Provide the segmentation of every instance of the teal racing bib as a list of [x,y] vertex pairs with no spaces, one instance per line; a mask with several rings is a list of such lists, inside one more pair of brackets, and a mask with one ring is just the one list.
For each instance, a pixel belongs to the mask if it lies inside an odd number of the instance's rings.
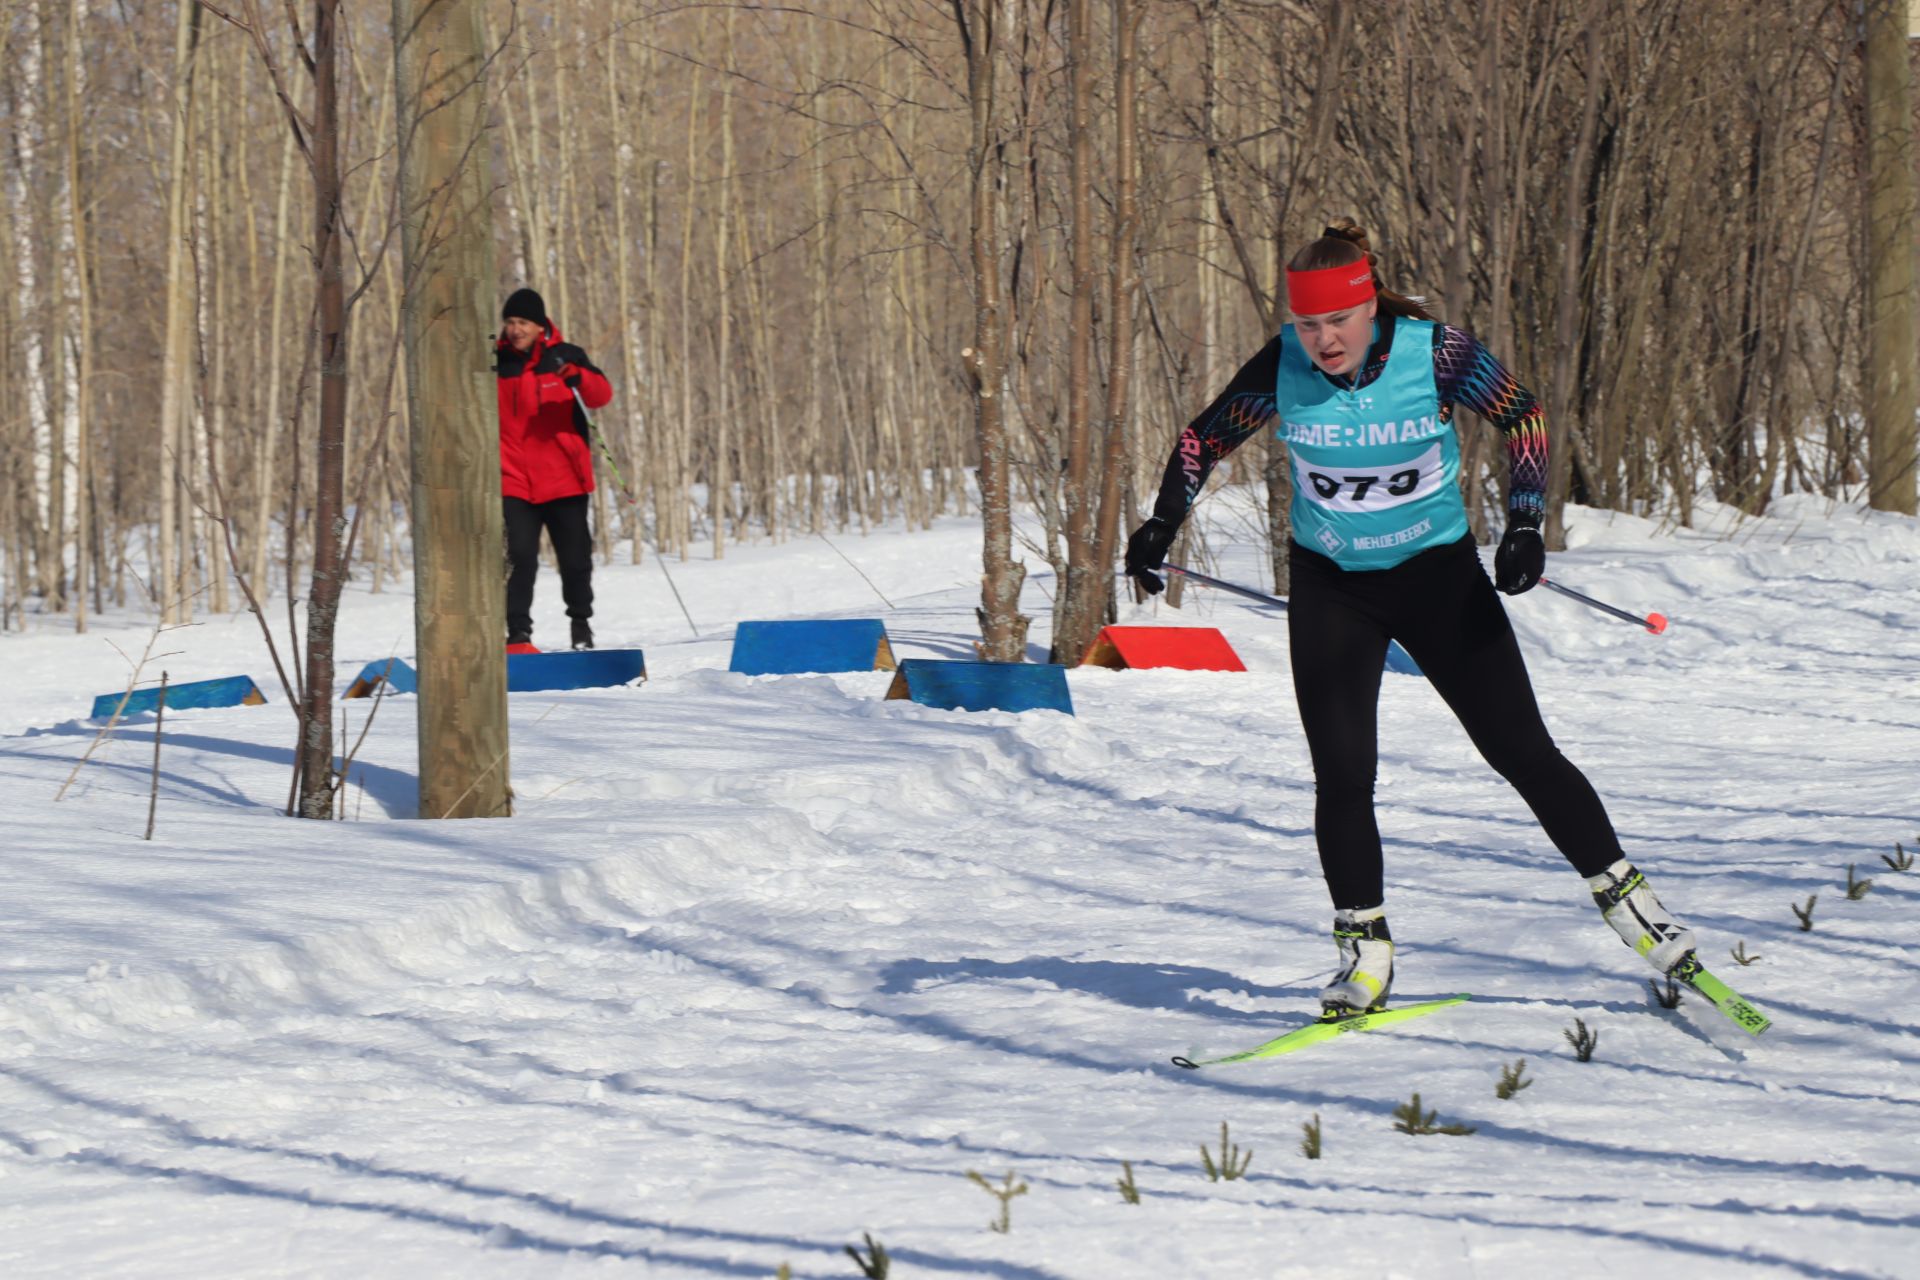
[[1442,418],[1431,352],[1435,323],[1401,318],[1388,320],[1375,328],[1390,326],[1388,357],[1379,378],[1359,389],[1322,373],[1305,353],[1291,324],[1283,328],[1276,389],[1277,435],[1288,447],[1294,478],[1292,514],[1294,540],[1331,558],[1344,569],[1369,570],[1391,568],[1427,548],[1454,542],[1469,532],[1459,488],[1459,448],[1452,424]]

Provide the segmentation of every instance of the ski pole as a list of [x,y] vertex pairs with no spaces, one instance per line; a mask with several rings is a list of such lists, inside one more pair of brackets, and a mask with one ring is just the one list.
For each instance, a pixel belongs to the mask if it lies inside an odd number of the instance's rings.
[[[1212,577],[1172,563],[1166,563],[1163,567],[1170,572],[1176,573],[1200,583],[1285,611],[1290,607],[1286,600]],[[1422,674],[1417,664],[1398,642],[1390,639],[1386,661],[1387,668],[1402,674]]]
[[1163,567],[1170,572],[1176,573],[1200,583],[1286,611],[1289,606],[1286,600],[1215,578],[1203,573],[1167,562]]
[[634,497],[576,386],[569,386],[584,421],[587,425],[589,437],[597,447],[602,458],[606,463],[628,509],[628,513],[652,551],[689,626],[697,639],[700,634],[666,566],[657,544],[647,532],[644,518]]
[[1662,634],[1668,625],[1668,619],[1657,611],[1642,617],[1592,598],[1562,585],[1543,576],[1538,583],[1553,590],[1621,620],[1643,627],[1652,634]]

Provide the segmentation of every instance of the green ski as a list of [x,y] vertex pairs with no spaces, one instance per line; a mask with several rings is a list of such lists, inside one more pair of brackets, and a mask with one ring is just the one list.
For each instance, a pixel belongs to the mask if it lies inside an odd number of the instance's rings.
[[1757,1037],[1767,1030],[1771,1024],[1769,1019],[1744,998],[1705,969],[1690,951],[1672,970],[1670,976],[1702,995],[1730,1020],[1749,1034]]
[[1472,996],[1464,995],[1341,1018],[1319,1020],[1289,1032],[1249,1050],[1214,1058],[1197,1060],[1176,1056],[1172,1060],[1175,1065],[1189,1069],[1277,1056],[1297,1051],[1351,1032],[1372,1030],[1436,1012],[1468,1001]]

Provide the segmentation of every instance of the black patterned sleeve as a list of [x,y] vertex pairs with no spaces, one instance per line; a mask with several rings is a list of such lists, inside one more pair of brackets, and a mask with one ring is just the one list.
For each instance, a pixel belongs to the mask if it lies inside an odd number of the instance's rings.
[[1544,498],[1547,479],[1548,440],[1543,411],[1535,398],[1471,333],[1443,324],[1435,327],[1434,364],[1438,394],[1443,403],[1464,405],[1492,423],[1504,436],[1509,464],[1509,524],[1539,527],[1544,514]]
[[1271,422],[1276,414],[1275,397],[1281,339],[1277,336],[1238,372],[1223,391],[1181,432],[1166,466],[1153,510],[1156,517],[1178,527],[1198,498],[1214,465]]

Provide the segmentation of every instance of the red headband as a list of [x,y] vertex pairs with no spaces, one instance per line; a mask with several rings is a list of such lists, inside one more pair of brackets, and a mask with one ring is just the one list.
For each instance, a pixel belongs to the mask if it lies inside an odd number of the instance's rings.
[[1309,316],[1325,314],[1357,306],[1376,296],[1371,267],[1363,258],[1353,263],[1314,270],[1287,272],[1287,287],[1290,310],[1296,315]]

